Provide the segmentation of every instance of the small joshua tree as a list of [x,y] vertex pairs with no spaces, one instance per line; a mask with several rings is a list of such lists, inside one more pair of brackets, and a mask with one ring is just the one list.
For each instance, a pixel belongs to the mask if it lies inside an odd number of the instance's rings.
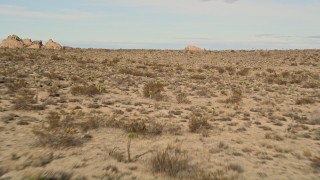
[[37,73],[34,77],[34,81],[36,88],[36,93],[34,97],[35,102],[38,103],[38,99],[40,84],[40,80],[41,76],[38,74]]
[[128,134],[128,139],[127,148],[128,158],[128,162],[131,162],[131,159],[130,150],[132,138],[133,140],[136,136],[136,133],[131,132],[129,133]]

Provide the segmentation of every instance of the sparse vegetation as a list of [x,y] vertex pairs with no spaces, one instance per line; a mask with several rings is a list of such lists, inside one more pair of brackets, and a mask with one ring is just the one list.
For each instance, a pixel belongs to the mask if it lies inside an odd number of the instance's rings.
[[[318,108],[320,101],[319,50],[280,50],[265,51],[259,50],[213,51],[208,50],[201,52],[169,50],[122,50],[66,48],[61,50],[31,49],[0,49],[0,129],[1,159],[0,174],[1,178],[19,179],[21,175],[26,175],[26,179],[173,179],[199,180],[218,179],[283,179],[294,169],[293,178],[317,178],[319,173],[317,150],[320,138],[320,117]],[[134,139],[128,138],[128,134],[136,134],[138,138]],[[251,171],[259,166],[264,170]],[[292,164],[299,164],[299,168],[293,168]]]

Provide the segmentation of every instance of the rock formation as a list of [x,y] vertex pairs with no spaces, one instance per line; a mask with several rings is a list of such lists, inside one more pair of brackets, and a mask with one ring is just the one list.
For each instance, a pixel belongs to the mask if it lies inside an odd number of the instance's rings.
[[61,49],[62,47],[59,43],[55,42],[51,39],[50,38],[43,48],[48,49]]
[[21,39],[16,35],[11,35],[6,38],[8,39],[3,40],[3,41],[0,45],[0,47],[9,48],[24,48],[24,44],[22,40],[23,39]]
[[23,39],[23,42],[25,46],[29,46],[33,44],[32,43],[31,39]]
[[193,45],[189,45],[183,50],[192,51],[203,51],[203,49],[199,47]]
[[29,48],[34,49],[38,49],[42,48],[43,44],[42,45],[42,41],[33,41],[31,45],[26,47]]
[[41,40],[37,40],[33,41],[30,39],[23,39],[23,40],[16,35],[10,35],[5,40],[4,39],[0,45],[0,48],[27,48],[38,49],[42,48],[49,49],[61,49],[62,47],[61,45],[51,39],[47,42],[45,46],[44,47]]

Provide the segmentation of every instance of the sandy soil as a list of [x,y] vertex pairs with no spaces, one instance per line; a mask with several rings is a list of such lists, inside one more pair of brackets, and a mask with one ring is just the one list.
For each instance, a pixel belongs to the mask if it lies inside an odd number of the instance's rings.
[[[320,50],[264,51],[184,51],[69,49],[61,50],[0,49],[0,179],[139,179],[320,179]],[[127,156],[129,140],[131,160]]]

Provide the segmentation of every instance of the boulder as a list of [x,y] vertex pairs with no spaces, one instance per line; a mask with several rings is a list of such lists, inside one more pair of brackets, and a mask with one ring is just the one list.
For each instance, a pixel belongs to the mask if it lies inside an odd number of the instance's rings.
[[50,38],[43,48],[48,49],[62,49],[62,47],[59,43],[55,42],[51,39]]
[[32,43],[31,39],[23,39],[23,42],[25,46],[29,46],[33,44]]
[[199,47],[193,45],[189,45],[183,50],[190,51],[203,51],[203,49]]
[[7,48],[24,48],[24,45],[23,40],[16,35],[11,35],[6,38],[8,39],[3,40],[1,44],[0,43],[0,47]]
[[36,49],[39,49],[43,46],[42,41],[33,41],[31,45],[26,48]]

